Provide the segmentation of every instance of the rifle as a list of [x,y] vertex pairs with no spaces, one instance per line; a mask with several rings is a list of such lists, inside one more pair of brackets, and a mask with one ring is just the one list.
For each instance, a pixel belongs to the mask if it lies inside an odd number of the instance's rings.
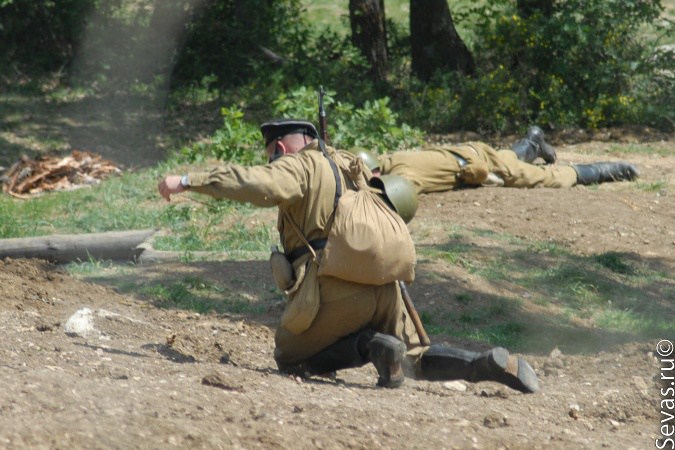
[[[398,281],[403,300],[406,310],[414,325],[422,345],[426,346],[430,346],[430,340],[424,328],[420,318],[409,294],[406,284],[402,281]],[[324,107],[323,99],[325,92],[322,85],[320,86],[318,99],[319,103],[319,112],[318,116],[319,128],[319,135],[321,140],[325,142],[328,141],[326,113]]]
[[430,339],[427,334],[410,296],[406,284],[402,281],[398,281],[404,303],[407,311],[415,327],[415,329],[419,337],[421,345],[428,346],[431,344]]
[[326,113],[324,107],[323,96],[324,98],[325,92],[322,85],[320,86],[319,95],[319,114],[318,118],[319,126],[319,135],[320,139],[327,143],[328,143],[327,123]]

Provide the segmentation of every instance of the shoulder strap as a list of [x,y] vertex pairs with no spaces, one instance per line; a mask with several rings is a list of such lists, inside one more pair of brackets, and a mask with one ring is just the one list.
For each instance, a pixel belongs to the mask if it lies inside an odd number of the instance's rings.
[[338,169],[333,159],[328,153],[325,146],[325,142],[321,139],[319,139],[319,146],[323,154],[327,159],[330,165],[334,175],[336,183],[336,190],[334,200],[334,211],[337,206],[340,197],[341,197],[343,188],[341,179],[339,175]]
[[[319,146],[324,156],[325,156],[329,163],[333,172],[336,184],[336,188],[333,206],[333,210],[327,224],[326,229],[330,229],[334,220],[335,213],[338,203],[343,191],[342,181],[339,174],[339,170],[334,160],[328,153],[326,149],[325,142],[321,139],[319,139]],[[312,253],[313,259],[316,260],[316,252],[311,244],[304,235],[301,229],[295,222],[289,213],[283,209],[283,213],[294,230],[306,246],[307,250]]]

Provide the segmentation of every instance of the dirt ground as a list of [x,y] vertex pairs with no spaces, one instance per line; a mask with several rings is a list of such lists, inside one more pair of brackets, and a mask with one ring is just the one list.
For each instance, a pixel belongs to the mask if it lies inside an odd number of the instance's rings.
[[[317,379],[303,381],[278,374],[273,361],[273,334],[283,301],[273,290],[267,262],[258,260],[137,265],[127,276],[142,280],[166,280],[193,273],[218,283],[248,302],[265,304],[265,314],[204,314],[159,308],[143,299],[120,293],[101,280],[72,277],[62,268],[40,260],[0,260],[0,448],[209,448],[436,449],[605,448],[652,449],[661,421],[659,384],[660,364],[654,353],[657,340],[635,336],[606,346],[599,340],[593,352],[559,351],[552,337],[543,351],[523,354],[539,374],[542,391],[528,396],[493,383],[446,383],[409,380],[398,390],[376,388],[376,372],[371,366],[339,372],[337,380]],[[582,256],[611,251],[630,253],[637,260],[660,267],[663,272],[675,275],[675,141],[672,136],[635,145],[670,150],[664,156],[635,153],[629,157],[641,169],[641,183],[664,183],[660,190],[635,189],[629,182],[559,190],[484,188],[423,196],[411,230],[418,246],[443,244],[450,226],[487,230],[528,240],[555,242]],[[609,141],[586,136],[569,139],[562,135],[556,137],[560,165],[617,158]],[[495,288],[473,278],[460,280],[451,268],[446,277],[452,281],[441,289],[427,282],[413,284],[410,291],[420,310],[442,302],[453,308],[452,291],[468,282],[477,293]],[[481,349],[488,345],[433,336],[432,340]],[[487,235],[473,238],[478,246],[500,245]],[[432,263],[420,260],[417,276],[423,280]],[[675,280],[662,301],[674,303]],[[547,340],[544,328],[533,339]]]

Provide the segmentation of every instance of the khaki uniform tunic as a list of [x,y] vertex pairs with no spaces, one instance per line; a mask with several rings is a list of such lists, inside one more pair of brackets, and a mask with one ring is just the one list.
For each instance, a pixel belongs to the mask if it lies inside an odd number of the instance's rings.
[[[336,186],[334,175],[330,165],[318,147],[318,141],[314,141],[296,154],[284,156],[265,166],[247,167],[227,165],[202,173],[189,173],[188,178],[191,190],[218,198],[226,198],[263,207],[279,206],[278,229],[285,252],[304,246],[303,240],[294,229],[283,211],[285,210],[309,241],[326,237],[329,230],[324,229],[332,213]],[[305,360],[348,334],[367,328],[398,337],[407,344],[410,356],[419,355],[424,349],[420,344],[412,323],[405,310],[398,285],[394,283],[381,286],[364,285],[317,275],[317,264],[308,253],[294,264],[297,276],[299,263],[305,265],[302,283],[318,281],[320,294],[318,311],[309,328],[296,335],[283,326],[278,327],[275,338],[275,360],[280,364],[294,364]],[[346,158],[354,158],[350,154],[339,152]],[[335,154],[335,149],[327,147],[329,154]]]
[[[577,182],[577,173],[572,167],[558,166],[538,166],[518,160],[517,156],[512,150],[503,150],[497,151],[488,145],[480,142],[470,142],[462,145],[447,145],[427,147],[419,151],[409,151],[397,152],[381,157],[381,173],[400,175],[410,180],[416,187],[418,193],[438,192],[452,189],[462,182],[469,185],[488,185],[490,173],[496,175],[504,182],[504,186],[525,188],[540,187],[562,188],[574,186]],[[459,155],[467,161],[467,165],[462,169],[454,155]]]

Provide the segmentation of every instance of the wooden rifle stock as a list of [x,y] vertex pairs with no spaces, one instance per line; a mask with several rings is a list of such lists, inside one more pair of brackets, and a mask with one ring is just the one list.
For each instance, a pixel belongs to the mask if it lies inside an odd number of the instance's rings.
[[422,323],[420,318],[413,304],[406,285],[404,281],[398,281],[404,303],[407,311],[414,325],[419,338],[422,345],[427,346],[431,345],[430,339],[427,334]]

